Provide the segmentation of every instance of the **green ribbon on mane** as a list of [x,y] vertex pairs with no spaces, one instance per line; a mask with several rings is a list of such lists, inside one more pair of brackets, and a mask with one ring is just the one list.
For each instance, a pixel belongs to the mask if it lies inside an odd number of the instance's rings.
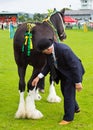
[[28,32],[26,32],[25,35],[25,42],[22,47],[22,52],[24,52],[24,48],[27,44],[27,56],[30,56],[30,50],[32,43],[32,39],[31,41],[32,37],[32,33]]
[[32,49],[32,35],[31,31],[32,29],[35,25],[36,24],[27,23],[27,30],[29,30],[25,33],[24,37],[25,35],[25,41],[23,45],[22,46],[22,52],[26,51],[25,50],[25,46],[27,46],[27,56],[30,56],[30,49]]

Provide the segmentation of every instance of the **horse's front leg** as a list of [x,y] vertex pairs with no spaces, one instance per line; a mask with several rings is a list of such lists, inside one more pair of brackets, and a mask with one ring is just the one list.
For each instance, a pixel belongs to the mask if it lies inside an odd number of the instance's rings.
[[38,73],[38,70],[34,70],[32,75],[29,81],[28,82],[27,87],[28,85],[28,96],[26,98],[26,117],[28,118],[35,119],[39,119],[43,117],[43,115],[40,111],[36,109],[35,102],[35,100],[40,100],[41,98],[41,96],[40,96],[36,87],[35,88],[30,84],[32,84],[32,80],[35,78]]
[[26,117],[28,118],[35,119],[39,119],[43,117],[43,114],[38,110],[37,109],[35,105],[35,100],[36,92],[35,87],[33,90],[29,90],[28,95],[26,98]]
[[47,98],[47,101],[50,102],[61,102],[61,98],[56,94],[55,86],[54,85],[54,81],[51,80],[51,76],[50,78],[50,83],[49,94]]
[[25,84],[25,77],[26,67],[24,67],[18,66],[19,82],[19,92],[20,96],[18,109],[15,115],[16,118],[25,118],[25,114],[26,116],[25,111],[25,102],[24,98]]

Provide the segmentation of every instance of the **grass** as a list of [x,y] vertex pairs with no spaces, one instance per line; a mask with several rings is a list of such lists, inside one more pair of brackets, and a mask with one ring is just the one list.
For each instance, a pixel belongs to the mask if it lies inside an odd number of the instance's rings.
[[[48,76],[46,77],[45,86],[45,94],[41,94],[42,98],[42,100],[40,101],[36,101],[36,107],[44,114],[43,118],[39,120],[25,119],[16,119],[15,120],[14,115],[17,109],[19,100],[18,85],[18,79],[17,68],[14,60],[13,51],[13,40],[9,39],[9,34],[8,30],[4,30],[4,31],[0,30],[0,130],[64,130],[92,130],[93,128],[93,115],[92,117],[93,111],[93,89],[92,85],[93,79],[93,32],[85,32],[77,30],[66,30],[67,35],[67,39],[63,42],[69,45],[76,54],[78,56],[79,56],[82,61],[85,68],[86,72],[83,79],[83,88],[82,92],[78,93],[77,91],[77,99],[79,103],[81,110],[80,114],[75,114],[75,116],[74,121],[70,124],[66,126],[61,126],[57,123],[61,120],[64,113],[63,108],[63,98],[61,94],[59,85],[56,85],[56,90],[58,95],[62,98],[62,102],[60,103],[53,103],[51,104],[46,101],[46,99],[48,95],[49,83]],[[28,66],[26,76],[26,81],[28,80],[30,76],[32,71],[32,67]]]

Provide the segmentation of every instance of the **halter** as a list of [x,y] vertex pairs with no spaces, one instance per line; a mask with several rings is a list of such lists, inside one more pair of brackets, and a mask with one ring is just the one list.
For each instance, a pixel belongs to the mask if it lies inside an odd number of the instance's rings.
[[58,13],[59,16],[61,20],[61,22],[63,26],[63,32],[64,33],[60,34],[60,38],[61,37],[64,35],[65,29],[64,25],[63,20],[60,13]]

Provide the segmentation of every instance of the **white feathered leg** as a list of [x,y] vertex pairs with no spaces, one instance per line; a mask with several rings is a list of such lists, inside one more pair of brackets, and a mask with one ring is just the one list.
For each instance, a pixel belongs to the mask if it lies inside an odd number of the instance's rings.
[[43,117],[43,115],[40,111],[36,109],[35,102],[35,89],[31,91],[30,90],[26,99],[26,117],[28,118],[35,119],[39,119]]
[[50,84],[49,94],[47,100],[49,102],[60,102],[61,100],[61,98],[60,97],[56,95],[56,93],[54,85],[54,81],[53,80],[51,86]]
[[24,96],[24,92],[20,92],[20,99],[18,109],[15,115],[15,118],[25,118],[25,105]]

